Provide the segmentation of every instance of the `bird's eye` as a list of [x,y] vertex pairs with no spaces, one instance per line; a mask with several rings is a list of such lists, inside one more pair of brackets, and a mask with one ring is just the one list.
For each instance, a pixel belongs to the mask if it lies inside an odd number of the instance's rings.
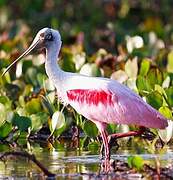
[[47,34],[46,33],[45,40],[52,41],[53,41],[53,36],[51,32]]

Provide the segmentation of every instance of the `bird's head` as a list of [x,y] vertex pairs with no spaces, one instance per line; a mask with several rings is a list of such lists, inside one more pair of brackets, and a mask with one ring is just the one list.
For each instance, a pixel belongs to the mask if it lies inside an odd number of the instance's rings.
[[27,50],[24,51],[22,55],[20,55],[14,62],[9,65],[3,73],[2,76],[17,62],[21,59],[29,54],[32,50],[37,49],[45,49],[43,48],[47,49],[53,45],[51,44],[54,44],[58,47],[60,48],[61,44],[61,37],[58,31],[50,28],[44,28],[40,30],[35,37],[33,41]]

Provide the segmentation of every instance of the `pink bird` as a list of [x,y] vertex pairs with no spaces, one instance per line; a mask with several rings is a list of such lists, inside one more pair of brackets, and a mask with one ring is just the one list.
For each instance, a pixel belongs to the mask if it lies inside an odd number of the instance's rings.
[[[107,78],[95,77],[90,77],[82,75],[75,73],[65,72],[58,67],[57,61],[62,42],[61,37],[58,31],[53,29],[47,28],[42,28],[37,34],[35,38],[29,48],[17,59],[9,66],[3,74],[9,70],[12,65],[31,52],[35,48],[46,48],[46,57],[45,66],[46,72],[49,78],[53,83],[57,90],[59,96],[65,104],[69,104],[80,114],[94,123],[95,123],[101,135],[103,142],[105,154],[105,162],[110,160],[110,153],[109,142],[112,137],[116,139],[117,138],[140,135],[144,132],[145,128],[156,128],[163,129],[168,126],[167,119],[165,118],[157,111],[145,102],[144,102],[142,98],[136,94],[126,86],[115,81]],[[108,136],[108,132],[107,134],[106,129],[108,123],[136,125],[141,128],[137,131],[131,131],[127,133],[113,134]]]

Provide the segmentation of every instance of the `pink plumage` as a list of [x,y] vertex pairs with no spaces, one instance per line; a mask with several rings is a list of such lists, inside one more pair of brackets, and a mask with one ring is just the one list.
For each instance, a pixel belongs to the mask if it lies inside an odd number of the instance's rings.
[[[77,77],[74,78],[66,84],[66,88],[67,98],[68,99],[67,103],[71,104],[71,106],[75,108],[77,112],[83,115],[87,118],[93,121],[97,121],[105,123],[130,124],[152,128],[157,128],[164,129],[168,125],[166,119],[157,111],[152,107],[145,102],[142,98],[133,92],[128,88],[124,85],[120,84],[113,80],[104,78],[97,78],[82,76],[81,75],[79,79],[74,85],[73,83]],[[88,86],[92,83],[92,87]],[[77,89],[78,86],[81,89]],[[71,89],[73,85],[73,89]]]

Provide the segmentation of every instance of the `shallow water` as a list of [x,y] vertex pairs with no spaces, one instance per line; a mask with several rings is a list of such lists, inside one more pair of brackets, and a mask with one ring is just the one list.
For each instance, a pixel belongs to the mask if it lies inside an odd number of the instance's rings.
[[[56,179],[95,179],[96,174],[98,179],[105,179],[97,176],[101,171],[101,166],[100,168],[101,161],[97,152],[91,150],[83,151],[78,148],[72,148],[68,146],[69,141],[62,144],[58,143],[53,147],[50,143],[46,144],[47,143],[41,144],[38,143],[30,144],[29,143],[25,146],[21,148],[31,153],[34,153],[37,159],[47,167],[51,172],[57,174]],[[31,162],[26,160],[25,158],[21,158],[17,157],[18,158],[10,158],[5,164],[0,161],[0,179],[40,179],[44,178],[43,174],[37,166]],[[139,154],[147,161],[149,161],[154,164],[155,160],[158,159],[160,160],[162,166],[166,166],[172,164],[173,160],[173,152],[171,147],[167,147],[158,152],[162,154],[149,154],[147,148],[143,148],[139,149],[133,146],[127,147],[120,147],[115,153],[113,150],[112,154],[111,159],[121,160],[127,162],[127,158],[131,155]],[[8,149],[4,144],[3,149],[0,145],[0,152],[8,151]],[[138,174],[134,174],[135,177],[129,177],[135,179],[140,179],[142,175]],[[111,179],[113,175],[109,175],[106,179]]]

